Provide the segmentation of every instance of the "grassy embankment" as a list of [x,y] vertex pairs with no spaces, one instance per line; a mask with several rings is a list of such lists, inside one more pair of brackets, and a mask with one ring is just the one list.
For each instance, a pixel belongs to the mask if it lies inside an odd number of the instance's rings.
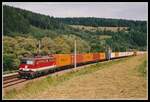
[[146,78],[147,74],[147,59],[145,59],[141,62],[143,63],[138,67],[138,71],[140,72],[140,75]]

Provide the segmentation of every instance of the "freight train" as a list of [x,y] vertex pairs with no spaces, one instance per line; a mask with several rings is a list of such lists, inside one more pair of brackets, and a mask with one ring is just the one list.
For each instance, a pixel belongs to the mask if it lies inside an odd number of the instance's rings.
[[[74,54],[49,54],[51,55],[43,56],[28,58],[22,58],[19,66],[19,70],[18,72],[20,77],[23,78],[31,79],[48,73],[55,70],[56,69],[60,69],[64,67],[71,66],[73,66],[75,63],[75,58]],[[76,54],[76,63],[77,65],[90,63],[113,59],[124,57],[133,56],[141,53],[133,51],[131,52],[111,52],[107,53],[103,52],[96,53],[92,53]]]

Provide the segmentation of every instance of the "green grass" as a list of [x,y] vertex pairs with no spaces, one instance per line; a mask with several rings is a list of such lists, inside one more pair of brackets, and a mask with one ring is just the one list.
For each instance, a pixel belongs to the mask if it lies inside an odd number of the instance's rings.
[[101,40],[105,39],[109,39],[113,37],[109,35],[100,35],[99,38]]
[[13,73],[15,73],[19,70],[13,70],[11,71],[5,71],[4,70],[3,75]]
[[116,64],[122,61],[124,61],[130,58],[129,56],[128,58],[120,59],[113,61],[105,62],[101,63],[101,62],[84,68],[77,71],[68,72],[61,75],[49,76],[46,78],[42,78],[44,79],[38,80],[33,82],[33,81],[28,83],[23,87],[22,88],[17,90],[15,89],[13,89],[6,93],[4,97],[3,97],[4,99],[21,98],[25,98],[29,97],[27,98],[35,97],[41,94],[41,92],[43,92],[50,88],[50,87],[54,86],[59,85],[65,81],[77,76],[79,76],[87,74],[92,73],[101,69],[106,68],[111,65]]
[[147,74],[147,60],[145,59],[139,67],[138,70],[141,74],[142,76],[146,78]]

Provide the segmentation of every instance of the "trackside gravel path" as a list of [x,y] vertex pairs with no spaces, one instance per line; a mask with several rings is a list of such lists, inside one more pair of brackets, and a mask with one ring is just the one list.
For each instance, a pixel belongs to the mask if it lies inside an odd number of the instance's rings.
[[42,93],[41,94],[41,95],[35,98],[46,99],[91,99],[116,99],[120,98],[121,99],[125,98],[130,99],[147,99],[147,80],[143,77],[138,74],[141,74],[137,71],[137,67],[142,63],[142,59],[145,57],[142,55],[138,56],[137,56],[130,58],[129,59],[129,60],[122,61],[112,65],[113,66],[108,66],[108,68],[105,68],[92,73],[79,76],[78,76],[66,81],[55,87],[53,87]]

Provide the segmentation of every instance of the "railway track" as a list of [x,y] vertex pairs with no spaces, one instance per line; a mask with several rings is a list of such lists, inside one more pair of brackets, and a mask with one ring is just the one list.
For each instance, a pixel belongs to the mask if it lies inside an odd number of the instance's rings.
[[[26,79],[20,79],[18,78],[17,80],[14,80],[12,79],[12,80],[10,80],[10,82],[7,82],[6,83],[4,82],[3,88],[6,88],[6,87],[12,86],[27,81]],[[13,81],[12,80],[13,80]]]
[[3,75],[3,81],[4,81],[14,78],[18,77],[18,73],[15,73],[11,74]]
[[20,76],[16,73],[14,73],[12,74],[4,75],[3,78],[3,88],[4,88],[18,84],[23,82],[27,80],[25,79],[21,79],[17,77]]

